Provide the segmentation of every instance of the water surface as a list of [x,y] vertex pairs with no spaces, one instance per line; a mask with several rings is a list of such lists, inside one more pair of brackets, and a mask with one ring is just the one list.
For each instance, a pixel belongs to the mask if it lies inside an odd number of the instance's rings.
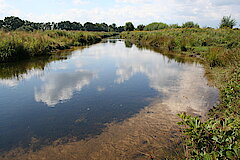
[[[162,114],[172,112],[173,115],[181,111],[191,111],[197,114],[204,114],[215,102],[217,95],[216,89],[209,87],[205,84],[201,84],[203,77],[203,70],[200,64],[191,63],[179,63],[160,54],[153,51],[138,48],[134,45],[127,43],[122,40],[108,40],[106,41],[86,48],[63,52],[59,56],[42,58],[37,60],[33,60],[9,64],[1,64],[0,78],[0,151],[7,151],[18,147],[29,148],[33,143],[37,143],[34,150],[40,149],[41,146],[48,145],[60,138],[66,143],[70,141],[76,141],[96,135],[100,135],[107,124],[121,122],[137,114],[147,106],[153,103],[153,99],[160,101],[169,107],[162,106]],[[192,86],[198,83],[198,88],[193,91],[198,93],[193,99],[189,98],[186,101],[186,106],[182,105],[183,100],[178,98],[193,90],[181,90]],[[183,86],[183,81],[187,81],[191,85]],[[207,99],[202,98],[204,94],[209,95]],[[164,108],[170,109],[164,113]],[[142,120],[138,120],[140,124]]]

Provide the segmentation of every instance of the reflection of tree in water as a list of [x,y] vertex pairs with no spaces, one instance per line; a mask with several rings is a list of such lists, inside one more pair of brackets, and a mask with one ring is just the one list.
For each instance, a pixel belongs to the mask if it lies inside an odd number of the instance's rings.
[[[183,54],[177,54],[172,52],[165,49],[163,49],[160,47],[155,47],[148,45],[150,44],[138,43],[134,43],[138,49],[143,50],[152,50],[158,53],[160,53],[164,56],[165,56],[170,60],[174,59],[176,62],[181,63],[189,63],[191,64],[196,62],[200,62],[200,60],[195,58],[192,58]],[[126,44],[126,41],[125,42]]]
[[110,38],[109,43],[116,43],[118,41],[115,39],[111,39]]
[[29,71],[36,69],[40,70],[44,70],[45,66],[51,62],[53,61],[67,59],[67,55],[68,56],[72,53],[67,51],[55,54],[53,54],[48,56],[36,57],[27,60],[23,60],[16,62],[0,63],[0,79],[10,79],[14,78],[21,79],[21,76],[24,74],[28,74]]
[[125,40],[125,47],[130,48],[132,48],[133,44],[134,43],[129,42],[131,41]]

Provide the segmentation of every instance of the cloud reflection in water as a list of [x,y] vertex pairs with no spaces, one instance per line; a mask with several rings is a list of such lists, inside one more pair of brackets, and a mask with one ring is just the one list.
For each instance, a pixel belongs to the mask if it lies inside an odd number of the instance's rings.
[[80,71],[73,72],[67,73],[62,72],[60,73],[54,73],[50,75],[45,76],[41,79],[44,81],[43,87],[42,85],[40,89],[35,89],[35,100],[38,102],[43,102],[52,107],[61,102],[62,101],[67,100],[72,98],[74,90],[75,91],[79,91],[85,86],[89,84],[91,80],[95,77],[95,74],[91,72],[83,70]]

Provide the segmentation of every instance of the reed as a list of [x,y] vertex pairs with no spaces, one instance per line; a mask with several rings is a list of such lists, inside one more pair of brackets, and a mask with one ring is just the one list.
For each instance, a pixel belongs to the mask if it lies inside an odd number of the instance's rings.
[[69,31],[64,31],[56,30],[54,31],[36,31],[32,32],[16,31],[8,32],[0,31],[0,37],[1,35],[0,44],[0,62],[13,61],[20,59],[24,59],[28,57],[38,56],[43,55],[49,54],[52,50],[58,50],[67,49],[73,46],[80,46],[93,44],[101,41],[101,39],[115,35],[117,33],[97,32],[91,32]]

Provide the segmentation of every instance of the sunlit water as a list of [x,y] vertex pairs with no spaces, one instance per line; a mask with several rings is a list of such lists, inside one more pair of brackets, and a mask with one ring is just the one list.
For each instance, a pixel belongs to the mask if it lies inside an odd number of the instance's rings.
[[[153,51],[138,48],[121,40],[108,40],[108,41],[93,45],[88,48],[80,49],[69,51],[61,57],[36,60],[25,62],[9,64],[1,64],[0,78],[0,151],[6,151],[18,147],[28,148],[32,143],[38,142],[39,146],[50,144],[54,141],[60,138],[64,138],[66,142],[73,138],[78,140],[101,134],[106,125],[112,122],[120,122],[135,115],[140,111],[153,102],[153,99],[166,100],[164,104],[169,103],[174,103],[173,108],[169,107],[173,114],[183,111],[189,110],[189,108],[176,105],[179,101],[177,97],[185,93],[180,92],[182,85],[183,76],[188,77],[190,84],[197,74],[203,76],[203,70],[201,66],[197,64],[189,64],[179,63],[160,54]],[[208,108],[212,106],[216,100],[217,90],[210,87],[203,89],[199,88],[195,92],[210,93],[209,101],[205,101],[200,103],[196,102],[190,110],[200,114],[206,112]],[[175,102],[170,97],[176,97]],[[193,103],[188,100],[186,103]],[[202,103],[207,103],[204,107]],[[196,97],[201,100],[202,97]]]

